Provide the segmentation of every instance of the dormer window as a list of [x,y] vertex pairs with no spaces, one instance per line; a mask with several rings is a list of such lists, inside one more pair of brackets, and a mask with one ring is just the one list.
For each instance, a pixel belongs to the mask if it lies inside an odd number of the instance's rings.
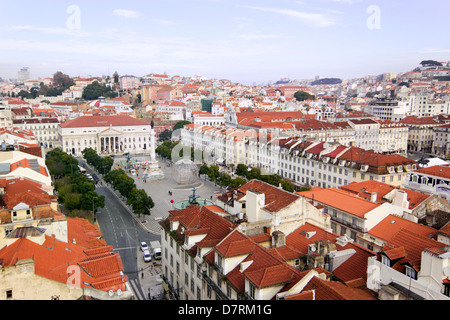
[[222,267],[222,263],[223,261],[222,256],[218,254],[217,257],[217,265],[220,269]]
[[417,280],[417,273],[413,268],[409,266],[404,266],[406,267],[405,271],[405,275],[412,279]]
[[249,297],[253,299],[255,299],[256,293],[256,288],[251,282],[249,285]]
[[383,255],[382,256],[382,264],[387,266],[390,267],[391,265],[391,261],[387,256]]

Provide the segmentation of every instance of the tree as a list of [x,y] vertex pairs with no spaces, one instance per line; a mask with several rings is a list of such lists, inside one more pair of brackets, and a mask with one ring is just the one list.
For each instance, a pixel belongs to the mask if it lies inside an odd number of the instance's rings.
[[210,167],[208,171],[208,175],[211,181],[216,181],[216,180],[220,175],[220,171],[218,166],[214,165]]
[[199,175],[204,175],[209,173],[209,167],[205,164],[204,164],[200,167],[199,171]]
[[71,193],[65,196],[64,202],[65,208],[70,211],[77,209],[79,209],[81,204],[81,199],[82,195],[77,193]]
[[282,188],[286,191],[290,192],[294,192],[295,191],[295,187],[291,182],[286,180],[282,180],[281,183]]
[[150,215],[150,209],[154,207],[154,203],[151,197],[149,197],[145,191],[145,190],[133,188],[130,192],[130,194],[127,203],[132,206],[134,213],[140,215]]
[[95,100],[102,96],[106,97],[107,98],[113,98],[118,96],[118,93],[105,85],[101,85],[98,81],[94,81],[94,82],[86,86],[83,91],[82,95],[83,99],[88,100]]
[[442,66],[442,63],[439,62],[434,60],[425,60],[420,63],[421,66]]
[[179,129],[181,129],[186,125],[191,124],[191,122],[184,120],[185,121],[180,121],[177,123],[175,125],[173,129],[173,131],[175,131]]
[[95,192],[90,192],[83,194],[81,198],[81,205],[80,209],[83,210],[93,210],[94,214],[96,212],[98,208],[104,208],[105,204],[105,198],[104,196],[100,196]]
[[297,91],[294,95],[297,101],[301,102],[307,100],[315,100],[315,96],[308,93],[304,91]]
[[53,75],[53,86],[58,88],[62,88],[65,90],[71,87],[74,83],[72,79],[67,75],[59,71]]
[[171,140],[172,136],[172,131],[171,131],[167,129],[166,130],[159,134],[159,140],[162,141],[166,141]]
[[238,164],[235,171],[236,175],[243,177],[247,177],[248,173],[248,167],[244,164]]
[[111,170],[114,163],[114,160],[110,157],[108,156],[103,158],[101,164],[101,169],[104,170],[100,172],[103,172],[105,174],[109,173]]
[[217,183],[221,186],[227,187],[231,184],[231,180],[232,180],[231,176],[225,173],[220,173],[217,179]]
[[117,83],[115,84],[119,83],[119,75],[117,71],[113,74],[114,82],[115,83]]
[[239,177],[236,178],[231,180],[229,187],[235,189],[247,183],[247,180],[243,178]]

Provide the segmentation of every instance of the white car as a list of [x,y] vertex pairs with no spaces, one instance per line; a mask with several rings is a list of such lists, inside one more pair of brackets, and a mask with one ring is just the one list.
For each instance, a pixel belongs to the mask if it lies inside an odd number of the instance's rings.
[[151,262],[152,258],[150,252],[147,250],[145,250],[143,254],[144,258],[144,261],[147,262]]
[[149,250],[148,246],[146,242],[141,242],[140,245],[140,250],[144,252],[144,251]]

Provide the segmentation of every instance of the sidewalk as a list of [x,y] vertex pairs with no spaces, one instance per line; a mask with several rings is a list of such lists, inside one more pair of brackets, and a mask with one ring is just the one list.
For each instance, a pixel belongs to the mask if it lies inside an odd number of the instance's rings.
[[138,247],[138,262],[137,266],[139,271],[139,281],[146,300],[161,300],[163,292],[162,285],[162,279],[160,276],[162,273],[161,265],[160,261],[154,261],[147,263],[143,260],[143,254]]

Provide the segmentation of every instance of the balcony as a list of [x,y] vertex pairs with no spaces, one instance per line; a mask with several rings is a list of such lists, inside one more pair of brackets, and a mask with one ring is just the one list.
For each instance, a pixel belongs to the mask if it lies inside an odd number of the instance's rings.
[[221,300],[229,300],[229,298],[223,293],[221,289],[208,275],[206,271],[203,271],[202,274],[203,278],[207,284],[211,286],[216,294],[216,297]]
[[331,220],[338,223],[350,228],[357,231],[362,233],[366,233],[368,232],[367,228],[361,227],[357,225],[343,219],[335,217],[336,216],[331,216]]
[[164,274],[161,274],[162,278],[167,285],[169,289],[169,294],[172,294],[176,300],[180,300],[180,294],[183,290],[183,288],[182,287],[177,289],[175,289],[169,281]]

